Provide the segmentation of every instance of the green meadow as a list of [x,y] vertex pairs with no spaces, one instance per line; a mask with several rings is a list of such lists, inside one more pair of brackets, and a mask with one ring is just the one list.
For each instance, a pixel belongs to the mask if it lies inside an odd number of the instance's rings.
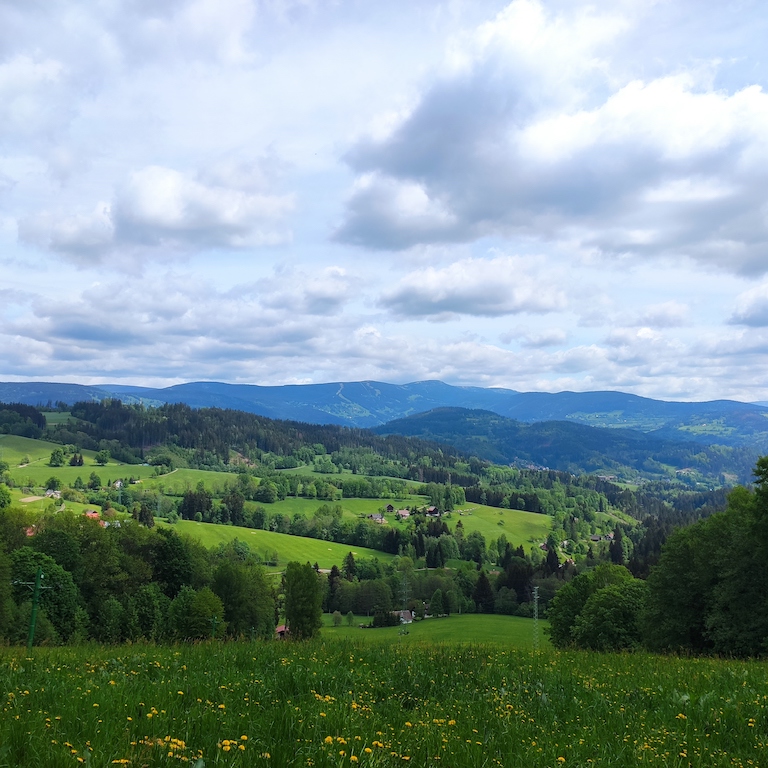
[[[347,622],[346,617],[342,617],[342,624],[337,627],[333,625],[333,616],[324,613],[323,635],[329,638],[343,638],[357,642],[376,643],[393,643],[409,645],[424,643],[443,643],[456,644],[495,643],[502,642],[517,649],[534,650],[534,620],[526,618],[491,614],[468,614],[420,620],[407,625],[377,628],[360,628],[360,624],[370,624],[371,618],[367,616],[355,616],[351,627]],[[541,619],[538,628],[539,648],[550,648],[550,643],[545,633],[549,623]]]
[[52,451],[63,446],[55,443],[12,435],[0,434],[0,459],[8,464],[10,474],[16,484],[34,487],[42,486],[51,476],[57,476],[64,485],[71,485],[79,475],[86,483],[91,472],[95,472],[105,481],[109,478],[116,479],[121,476],[147,477],[153,473],[154,467],[119,464],[111,459],[106,466],[99,466],[95,460],[96,451],[81,450],[84,461],[83,466],[70,466],[66,464],[60,467],[52,467],[49,463]]
[[30,659],[20,649],[0,648],[0,768],[142,767],[192,765],[196,768],[262,766],[301,768],[393,767],[411,764],[473,768],[625,768],[631,766],[738,768],[768,765],[767,724],[768,668],[764,662],[545,651],[534,653],[503,637],[494,642],[434,643],[395,641],[351,641],[324,630],[321,639],[303,644],[286,641],[214,643],[161,647],[149,646],[37,648]]
[[527,552],[529,544],[544,542],[552,527],[552,519],[547,515],[517,510],[503,509],[476,504],[464,504],[461,509],[463,514],[453,511],[447,521],[452,531],[460,519],[466,534],[476,530],[485,537],[487,542],[497,538],[503,533],[509,542],[516,546],[522,544]]
[[67,423],[71,417],[71,412],[61,412],[55,411],[53,412],[43,412],[47,426],[54,426]]
[[56,500],[39,496],[29,496],[21,489],[10,489],[12,503],[29,512],[40,514],[53,510],[60,511],[64,509],[77,513],[82,513],[87,510],[100,509],[92,504],[82,504],[71,501]]
[[[329,569],[334,565],[340,565],[347,554],[351,551],[358,557],[377,558],[384,563],[393,559],[394,555],[363,547],[357,547],[326,541],[256,529],[245,528],[234,526],[199,523],[187,520],[181,520],[172,526],[180,534],[185,534],[199,541],[208,548],[218,547],[222,543],[226,544],[236,538],[247,543],[251,550],[258,554],[277,552],[280,570],[290,561],[317,563],[321,568]],[[158,520],[158,524],[164,525],[164,521]]]
[[[48,461],[53,450],[63,447],[59,444],[14,435],[0,434],[0,459],[8,463],[12,469],[21,465],[25,458],[29,459],[31,464]],[[95,454],[91,451],[90,456],[92,461]]]
[[150,489],[155,489],[167,495],[182,496],[187,490],[194,490],[199,482],[203,482],[204,486],[211,492],[214,497],[220,497],[226,494],[230,488],[235,487],[237,483],[237,475],[232,473],[215,471],[183,468],[176,469],[166,474],[154,476],[154,467],[142,467],[149,470],[143,477],[141,486]]

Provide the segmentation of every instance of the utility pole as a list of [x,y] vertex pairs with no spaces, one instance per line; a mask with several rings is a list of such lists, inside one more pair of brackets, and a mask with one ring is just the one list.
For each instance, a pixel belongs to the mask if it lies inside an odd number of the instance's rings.
[[535,586],[533,591],[534,603],[534,613],[533,617],[534,621],[533,630],[533,643],[534,653],[538,653],[539,647],[539,602],[539,587]]
[[47,589],[52,588],[41,584],[44,577],[42,567],[38,567],[34,582],[13,582],[21,586],[26,586],[33,590],[32,610],[31,615],[28,635],[27,650],[28,654],[31,654],[34,639],[40,594],[42,589]]

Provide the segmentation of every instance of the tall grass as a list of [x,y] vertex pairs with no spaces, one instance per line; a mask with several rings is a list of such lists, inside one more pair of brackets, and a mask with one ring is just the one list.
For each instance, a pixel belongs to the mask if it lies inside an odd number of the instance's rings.
[[768,698],[768,669],[764,663],[551,652],[536,655],[496,645],[429,645],[365,644],[329,639],[308,644],[272,643],[205,644],[170,648],[151,647],[36,649],[31,660],[18,650],[0,651],[0,766],[179,766],[364,766],[441,765],[456,768],[490,766],[743,766],[768,764],[765,705]]

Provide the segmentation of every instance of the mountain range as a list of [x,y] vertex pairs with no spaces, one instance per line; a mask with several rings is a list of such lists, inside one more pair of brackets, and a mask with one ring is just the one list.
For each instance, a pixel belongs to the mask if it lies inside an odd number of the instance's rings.
[[749,447],[768,453],[768,406],[727,400],[700,402],[662,401],[619,392],[519,392],[511,389],[454,386],[438,381],[424,381],[400,385],[370,381],[299,385],[265,386],[211,382],[194,382],[159,388],[118,385],[87,385],[41,382],[0,383],[0,402],[18,402],[37,405],[118,398],[125,402],[155,406],[165,403],[185,403],[193,407],[215,407],[240,410],[269,417],[310,423],[369,428],[439,408],[481,409],[525,423],[556,420],[575,422],[595,427],[634,429],[661,439]]

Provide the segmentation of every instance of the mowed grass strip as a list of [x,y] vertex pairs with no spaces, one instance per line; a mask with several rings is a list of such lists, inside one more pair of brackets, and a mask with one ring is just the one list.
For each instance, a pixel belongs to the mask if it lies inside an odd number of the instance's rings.
[[458,645],[354,642],[326,637],[314,642],[211,643],[165,648],[147,646],[35,649],[30,659],[23,649],[0,648],[0,765],[21,768],[88,766],[264,766],[334,768],[357,766],[449,765],[453,768],[587,766],[618,768],[637,765],[746,768],[768,764],[765,709],[768,671],[765,663],[649,656],[519,651],[506,641]]

